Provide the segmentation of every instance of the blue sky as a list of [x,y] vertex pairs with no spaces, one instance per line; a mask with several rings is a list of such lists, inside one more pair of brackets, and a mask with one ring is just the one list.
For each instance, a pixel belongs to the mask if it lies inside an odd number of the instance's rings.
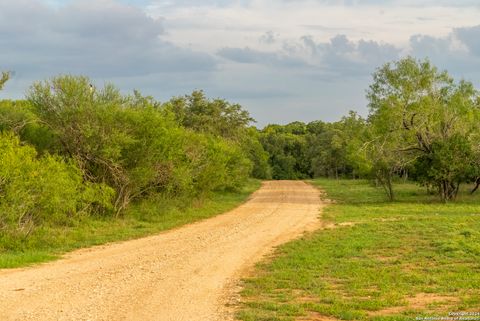
[[0,94],[0,98],[21,98],[33,82],[63,73],[89,75],[98,86],[111,81],[127,93],[135,89],[164,101],[171,97],[186,94],[195,89],[204,89],[208,96],[225,98],[243,105],[262,126],[268,123],[285,123],[296,120],[309,121],[317,119],[333,121],[352,110],[367,114],[365,91],[371,81],[371,73],[382,63],[410,55],[420,58],[429,57],[440,69],[446,69],[458,79],[465,78],[480,88],[480,1],[423,0],[342,0],[130,0],[1,0],[0,5],[0,70],[11,70],[15,75]]

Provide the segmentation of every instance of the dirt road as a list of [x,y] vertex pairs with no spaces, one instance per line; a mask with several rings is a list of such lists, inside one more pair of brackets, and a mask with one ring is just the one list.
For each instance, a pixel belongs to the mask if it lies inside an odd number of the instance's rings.
[[306,183],[295,181],[266,182],[244,205],[222,215],[147,238],[102,246],[72,252],[63,259],[31,268],[10,270],[0,270],[0,320],[69,320],[99,320],[118,321],[122,320],[195,321],[225,321],[233,319],[232,312],[225,305],[235,296],[238,279],[273,247],[300,235],[303,231],[313,229],[319,226],[318,216],[321,205],[318,191]]

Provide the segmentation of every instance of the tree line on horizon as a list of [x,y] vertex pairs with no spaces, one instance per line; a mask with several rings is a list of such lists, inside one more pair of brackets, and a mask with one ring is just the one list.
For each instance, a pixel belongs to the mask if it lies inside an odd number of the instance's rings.
[[[314,121],[309,123],[295,122],[285,125],[269,125],[260,130],[253,126],[250,114],[239,105],[220,99],[208,99],[201,90],[161,103],[136,91],[130,95],[121,94],[115,86],[108,84],[101,89],[91,85],[89,78],[81,76],[60,76],[34,83],[28,91],[24,100],[0,100],[0,228],[2,236],[17,240],[24,239],[41,224],[61,225],[84,216],[97,215],[121,217],[131,203],[159,195],[188,200],[208,197],[212,191],[240,189],[250,177],[261,179],[302,179],[320,177],[343,178],[369,178],[383,186],[390,200],[394,199],[393,182],[402,177],[417,181],[445,201],[455,199],[461,183],[480,183],[480,142],[479,137],[480,95],[470,82],[456,82],[445,72],[439,72],[428,60],[420,61],[410,57],[384,65],[376,70],[367,94],[371,113],[364,119],[353,111],[337,122]],[[0,90],[8,79],[8,73],[1,73]]]

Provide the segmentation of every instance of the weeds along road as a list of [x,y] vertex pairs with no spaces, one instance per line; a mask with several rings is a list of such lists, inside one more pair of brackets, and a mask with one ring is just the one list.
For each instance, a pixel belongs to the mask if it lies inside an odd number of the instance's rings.
[[30,268],[9,270],[0,270],[0,320],[69,320],[111,320],[206,321],[212,320],[219,321],[233,320],[233,312],[225,306],[235,297],[238,286],[238,280],[257,262],[275,246],[299,236],[305,231],[319,227],[319,212],[321,204],[318,190],[304,182],[296,181],[265,181],[261,188],[253,194],[249,201],[237,208],[222,215],[147,238],[95,247],[72,252],[60,260]]

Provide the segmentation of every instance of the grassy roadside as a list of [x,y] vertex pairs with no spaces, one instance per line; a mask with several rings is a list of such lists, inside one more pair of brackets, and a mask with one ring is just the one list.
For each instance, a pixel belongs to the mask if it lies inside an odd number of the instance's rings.
[[239,192],[217,192],[201,202],[197,201],[168,199],[153,199],[132,205],[123,218],[119,219],[96,217],[86,217],[69,226],[59,227],[43,227],[38,229],[33,237],[28,238],[20,244],[0,244],[0,268],[9,268],[25,266],[30,264],[52,260],[58,258],[65,252],[84,247],[102,244],[109,242],[132,239],[152,234],[214,216],[230,210],[242,203],[256,190],[260,187],[260,181],[251,179],[245,187]]
[[434,196],[426,195],[424,190],[413,184],[404,184],[397,186],[398,201],[394,203],[385,202],[382,191],[371,186],[366,181],[330,180],[314,180],[314,184],[322,187],[335,202],[324,210],[323,219],[331,224],[331,229],[321,230],[280,247],[273,259],[258,266],[256,276],[245,280],[242,304],[237,316],[243,321],[306,320],[412,320],[419,316],[436,317],[447,317],[448,313],[461,311],[480,312],[480,194],[471,196],[464,192],[456,203],[444,204],[438,202]]

